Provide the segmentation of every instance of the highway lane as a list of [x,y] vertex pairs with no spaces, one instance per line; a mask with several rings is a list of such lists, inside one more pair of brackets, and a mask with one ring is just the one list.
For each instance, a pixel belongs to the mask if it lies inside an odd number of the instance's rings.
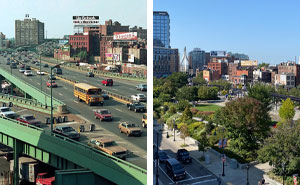
[[[64,68],[62,68],[63,76],[64,76],[72,80],[74,80],[85,83],[88,83],[95,86],[101,86],[105,90],[121,95],[127,97],[129,97],[134,94],[141,93],[146,95],[148,93],[137,90],[136,89],[137,85],[143,83],[141,82],[131,81],[119,79],[117,78],[113,78],[114,82],[114,86],[102,86],[101,82],[104,78],[105,80],[107,78],[99,76],[91,77],[87,77],[86,78],[85,73],[77,72]],[[43,68],[45,61],[42,61],[42,70],[49,72],[50,72],[50,67],[48,68]],[[26,63],[29,65],[36,68],[40,68],[37,66],[31,63]],[[48,63],[49,64],[50,63],[46,61],[46,63]]]
[[[61,80],[57,80],[58,88],[53,88],[53,96],[68,105],[68,107],[71,107],[71,112],[81,116],[87,120],[87,122],[95,123],[97,125],[107,130],[120,137],[124,140],[125,144],[133,148],[134,154],[138,156],[137,161],[141,166],[146,167],[146,148],[147,134],[147,130],[143,128],[143,132],[144,132],[142,137],[128,137],[124,134],[119,134],[118,123],[120,121],[127,121],[132,122],[138,124],[142,129],[141,125],[142,113],[136,113],[127,109],[126,105],[120,103],[112,100],[105,101],[104,106],[89,106],[82,102],[78,102],[73,93],[73,85],[72,85]],[[93,113],[93,109],[98,109],[101,108],[105,108],[112,112],[114,117],[114,121],[110,122],[101,122],[95,119]],[[13,75],[38,88],[40,88],[40,76],[36,75],[35,76],[27,77],[18,71],[18,69],[13,69]],[[42,78],[42,90],[48,94],[50,94],[50,89],[46,87],[47,75],[43,75]],[[0,67],[10,72],[10,66],[4,64],[3,58],[0,57],[1,62]],[[37,72],[32,72],[35,74]],[[131,162],[134,163],[134,161]]]

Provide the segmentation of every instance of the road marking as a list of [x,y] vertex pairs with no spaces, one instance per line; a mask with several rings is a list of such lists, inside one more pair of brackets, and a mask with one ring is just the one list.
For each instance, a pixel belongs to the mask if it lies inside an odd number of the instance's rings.
[[63,94],[59,93],[57,93],[61,96],[63,96]]
[[79,102],[75,100],[72,101],[78,104]]
[[63,88],[67,90],[69,88],[64,87]]
[[186,172],[193,180],[193,177],[186,171]]
[[161,166],[160,168],[160,164],[159,167],[162,172],[167,176],[170,181],[174,184],[174,181],[168,176],[170,175],[165,174],[167,173],[163,171],[165,170],[162,170]]
[[123,112],[123,111],[117,108],[115,109],[121,112]]
[[213,175],[206,175],[204,176],[195,177],[192,179],[199,179],[209,177]]
[[27,110],[28,109],[24,109],[22,110],[17,111],[14,113],[17,113],[22,112]]
[[218,179],[212,179],[204,181],[203,181],[190,184],[193,185],[200,184],[213,181],[216,181]]
[[112,90],[118,91],[118,89],[112,88]]

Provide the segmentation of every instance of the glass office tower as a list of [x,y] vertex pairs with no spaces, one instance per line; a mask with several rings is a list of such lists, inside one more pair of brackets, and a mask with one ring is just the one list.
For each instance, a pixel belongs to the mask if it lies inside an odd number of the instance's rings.
[[169,15],[167,12],[159,11],[154,11],[153,14],[153,42],[154,46],[158,47],[171,48],[170,43],[170,22]]

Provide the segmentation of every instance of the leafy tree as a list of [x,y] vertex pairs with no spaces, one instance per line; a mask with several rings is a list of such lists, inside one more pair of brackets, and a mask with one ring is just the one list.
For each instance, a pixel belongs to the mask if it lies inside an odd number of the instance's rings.
[[190,109],[191,108],[187,106],[184,111],[181,118],[181,122],[188,123],[186,122],[191,122],[192,120],[193,115]]
[[81,51],[76,55],[81,58],[80,59],[80,60],[84,60],[87,59],[87,52],[85,51]]
[[198,98],[202,100],[214,100],[218,99],[218,88],[216,87],[210,87],[204,86],[200,86],[198,90]]
[[176,105],[177,111],[182,112],[180,111],[184,111],[187,106],[190,106],[188,101],[186,100],[179,100],[177,106]]
[[256,152],[259,148],[259,144],[263,142],[268,135],[270,131],[270,127],[271,121],[270,117],[268,113],[265,109],[262,103],[255,99],[250,97],[246,97],[244,98],[240,98],[236,100],[226,103],[226,106],[218,110],[215,115],[215,122],[225,127],[227,131],[227,136],[230,140],[230,149],[245,159],[253,158],[256,156]]
[[201,73],[202,75],[198,75],[197,77],[193,78],[192,82],[193,82],[194,85],[200,85],[198,86],[206,85],[206,81],[203,77],[203,72]]
[[185,146],[185,141],[186,137],[190,136],[189,135],[188,128],[187,124],[183,124],[180,128],[180,134],[181,132],[180,136],[183,140],[184,138],[184,144]]
[[261,162],[269,162],[270,165],[274,166],[273,171],[276,175],[282,175],[283,169],[281,164],[285,164],[285,172],[287,176],[300,172],[300,142],[299,138],[300,132],[300,125],[296,124],[294,128],[283,126],[279,127],[272,132],[272,136],[266,139],[264,143],[262,148],[258,152],[258,160]]
[[258,68],[267,67],[270,65],[267,63],[262,62],[261,64],[258,64]]
[[177,89],[182,87],[186,85],[188,81],[187,82],[188,76],[188,75],[184,73],[179,72],[175,72],[173,73],[171,74],[173,75],[168,76],[166,80],[171,82],[171,85],[175,87]]
[[171,100],[170,94],[161,93],[158,98],[161,103],[168,102],[172,101]]
[[273,87],[262,84],[257,84],[248,89],[248,96],[256,99],[262,103],[266,109],[267,111],[271,110],[271,106],[272,98],[271,93],[275,92]]
[[231,88],[232,84],[229,82],[225,80],[219,79],[221,80],[218,80],[210,82],[210,85],[218,85],[220,88],[220,90],[224,90],[229,91]]
[[160,92],[167,94],[169,94],[171,98],[174,97],[177,91],[177,89],[173,82],[169,80],[166,80],[163,86],[162,87],[162,91]]
[[288,122],[290,123],[292,120],[295,114],[294,105],[294,104],[290,99],[290,98],[287,99],[282,101],[282,105],[279,110],[279,115],[282,120],[287,123]]
[[202,153],[203,155],[202,157],[204,158],[204,154],[205,154],[207,147],[209,147],[209,141],[207,135],[207,133],[203,133],[205,134],[201,134],[198,140],[198,150],[204,152]]
[[193,86],[192,87],[186,86],[183,87],[179,89],[178,90],[176,95],[176,99],[180,100],[185,99],[189,101],[194,101],[198,99],[197,96],[197,91],[198,91],[197,87]]

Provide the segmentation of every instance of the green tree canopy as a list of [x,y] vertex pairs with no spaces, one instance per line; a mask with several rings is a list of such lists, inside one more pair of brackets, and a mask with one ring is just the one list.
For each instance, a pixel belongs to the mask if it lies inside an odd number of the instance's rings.
[[182,114],[181,121],[182,122],[186,123],[190,123],[192,120],[193,115],[190,109],[191,108],[187,106]]
[[176,72],[174,72],[174,73],[166,78],[166,80],[171,82],[171,85],[175,87],[177,89],[182,87],[186,85],[188,81],[187,82],[188,76],[186,73]]
[[273,87],[267,85],[261,84],[257,84],[248,89],[248,96],[256,99],[262,103],[268,112],[271,108],[271,104],[272,100],[271,92],[272,93],[275,91]]
[[197,87],[193,86],[189,87],[191,86],[183,86],[182,88],[178,89],[176,96],[176,99],[179,100],[185,100],[183,99],[190,101],[196,101],[198,99],[197,95],[197,91],[198,91]]
[[291,175],[295,173],[299,173],[300,169],[300,142],[299,138],[300,132],[300,125],[298,124],[293,127],[280,126],[272,132],[272,136],[266,139],[264,143],[262,148],[258,152],[258,160],[261,162],[269,162],[270,165],[274,166],[273,172],[278,175],[282,175],[282,164],[285,163],[286,171],[285,170],[286,175]]
[[226,106],[218,110],[215,114],[215,122],[225,127],[227,131],[227,136],[230,140],[230,144],[229,147],[236,153],[245,159],[253,158],[256,156],[256,152],[259,148],[259,144],[263,142],[268,135],[270,131],[270,127],[271,121],[270,117],[268,113],[265,109],[262,103],[255,99],[250,97],[246,97],[244,98],[240,98],[236,100],[226,103]]
[[291,122],[294,116],[295,115],[294,104],[291,100],[290,98],[287,99],[282,101],[282,105],[279,110],[279,115],[282,120],[282,121],[287,122]]
[[216,87],[210,87],[204,86],[200,86],[198,90],[198,98],[202,100],[214,100],[218,99],[218,88]]

